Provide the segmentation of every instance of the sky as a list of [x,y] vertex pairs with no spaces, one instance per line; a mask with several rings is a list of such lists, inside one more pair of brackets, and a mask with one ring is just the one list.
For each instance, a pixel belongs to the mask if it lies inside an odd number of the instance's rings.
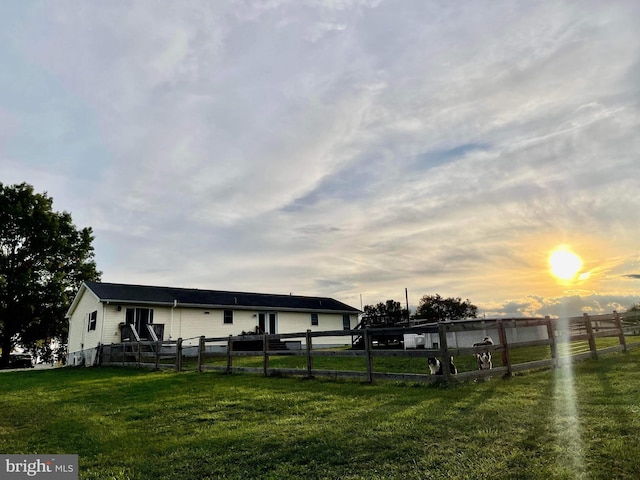
[[[469,299],[485,317],[560,316],[622,311],[640,301],[640,1],[532,1],[330,0],[162,1],[8,0],[0,3],[0,182],[6,185],[27,182],[53,198],[55,211],[69,211],[76,226],[93,228],[95,260],[105,282],[333,297],[357,308],[393,299],[415,308],[423,294]],[[548,257],[558,248],[573,252],[582,260],[570,279],[552,276]]]

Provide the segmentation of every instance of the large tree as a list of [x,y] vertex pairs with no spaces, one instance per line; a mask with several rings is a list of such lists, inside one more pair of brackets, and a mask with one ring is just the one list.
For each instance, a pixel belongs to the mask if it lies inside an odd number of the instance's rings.
[[381,302],[375,305],[367,305],[363,308],[365,323],[369,326],[393,326],[408,318],[407,310],[402,307],[400,302],[393,300],[388,300],[384,303]]
[[83,280],[99,280],[100,274],[96,269],[92,244],[93,238],[91,228],[76,229],[68,212],[53,212],[51,198],[44,194],[34,193],[33,187],[25,183],[8,187],[0,183],[0,346],[2,350],[0,365],[8,365],[10,351],[18,344],[28,348],[56,339],[60,342],[66,342],[67,330],[65,312]]
[[477,314],[478,308],[468,300],[464,301],[460,298],[443,298],[438,294],[433,295],[426,295],[422,297],[416,311],[416,318],[434,321],[454,320],[468,318],[477,318]]

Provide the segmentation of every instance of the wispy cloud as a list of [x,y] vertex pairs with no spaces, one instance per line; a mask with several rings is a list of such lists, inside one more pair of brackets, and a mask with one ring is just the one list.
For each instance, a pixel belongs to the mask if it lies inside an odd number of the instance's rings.
[[[482,1],[472,4],[411,1],[259,2],[174,2],[94,3],[65,0],[53,3],[6,3],[0,6],[0,59],[5,67],[0,72],[0,182],[26,181],[51,194],[58,208],[69,210],[78,221],[95,228],[97,260],[106,280],[330,295],[358,306],[360,293],[368,304],[401,297],[406,286],[417,300],[427,292],[468,298],[488,312],[504,315],[556,312],[558,298],[574,309],[608,309],[615,304],[631,304],[636,267],[640,200],[637,178],[640,82],[638,18],[640,7],[632,0],[608,4],[594,0],[576,5]],[[547,273],[546,257],[556,244],[572,244],[594,274],[578,286],[579,294],[564,291]]]

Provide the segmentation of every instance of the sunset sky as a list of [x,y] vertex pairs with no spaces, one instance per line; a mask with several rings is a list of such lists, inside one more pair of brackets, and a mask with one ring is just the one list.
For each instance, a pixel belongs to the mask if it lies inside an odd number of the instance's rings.
[[[4,185],[26,182],[53,197],[55,210],[69,210],[76,225],[94,228],[96,260],[104,281],[272,293],[330,296],[356,307],[396,298],[404,303],[405,287],[413,308],[426,293],[470,299],[485,316],[568,315],[626,309],[640,299],[640,4],[637,0],[575,2],[318,0],[194,1],[0,1],[0,180]],[[573,271],[561,278],[551,274],[550,255],[556,249],[578,255]]]

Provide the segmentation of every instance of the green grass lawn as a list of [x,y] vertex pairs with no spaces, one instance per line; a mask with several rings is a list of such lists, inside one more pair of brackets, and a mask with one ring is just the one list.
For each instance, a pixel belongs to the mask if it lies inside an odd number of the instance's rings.
[[260,375],[180,372],[122,368],[72,368],[43,371],[8,372],[0,374],[0,453],[78,453],[81,479],[111,479],[304,478],[379,479],[590,478],[594,479],[637,478],[640,467],[640,359],[639,348],[627,354],[612,354],[573,365],[573,373],[561,369],[530,372],[507,380],[497,378],[448,386],[378,382],[372,385],[353,381],[305,380],[298,378],[265,378]]

